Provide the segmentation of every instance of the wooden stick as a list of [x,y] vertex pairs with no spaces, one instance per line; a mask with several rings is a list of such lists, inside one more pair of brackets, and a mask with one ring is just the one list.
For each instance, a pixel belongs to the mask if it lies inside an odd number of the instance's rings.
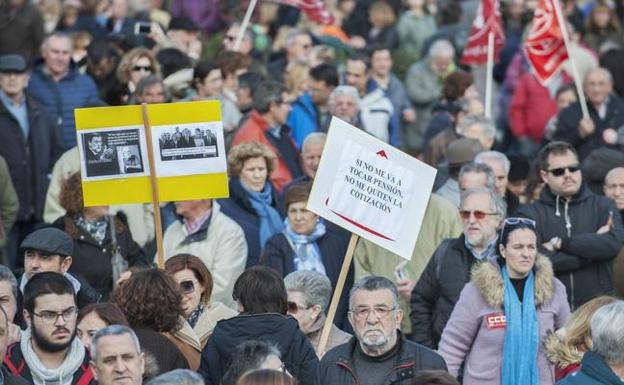
[[579,101],[581,106],[582,112],[584,118],[589,118],[589,114],[588,109],[586,103],[586,99],[583,90],[582,85],[582,81],[578,72],[577,66],[570,48],[570,42],[568,34],[567,26],[567,22],[563,15],[560,5],[559,0],[553,0],[553,3],[564,41],[565,46],[568,53],[569,59],[571,65],[577,93],[579,97]]
[[164,268],[164,259],[163,242],[162,225],[160,211],[160,206],[157,180],[153,149],[152,135],[147,106],[147,103],[141,103],[142,109],[145,133],[147,144],[147,150],[150,173],[150,181],[152,193],[152,201],[154,213],[156,242],[157,250],[157,260],[159,268]]
[[493,78],[494,56],[494,41],[495,37],[493,32],[489,32],[488,37],[488,45],[486,78],[485,107],[485,117],[491,118],[492,102],[492,94]]
[[356,245],[359,239],[358,235],[352,233],[339,276],[334,291],[329,309],[321,335],[318,348],[318,352],[324,354],[333,322],[344,286],[349,269],[351,265]]
[[257,0],[251,0],[246,12],[243,20],[241,24],[239,32],[234,44],[233,49],[234,51],[238,51],[242,42],[244,35],[249,23],[257,2]]

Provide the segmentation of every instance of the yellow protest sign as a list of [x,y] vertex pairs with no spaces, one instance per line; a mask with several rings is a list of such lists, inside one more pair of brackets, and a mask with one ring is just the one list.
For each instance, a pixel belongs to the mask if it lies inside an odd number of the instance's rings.
[[219,101],[198,101],[166,104],[152,104],[146,106],[151,128],[152,143],[147,142],[141,106],[104,107],[76,109],[75,113],[78,145],[80,153],[83,194],[85,206],[153,202],[147,146],[152,146],[159,201],[174,201],[225,197],[229,196],[228,187],[225,148]]

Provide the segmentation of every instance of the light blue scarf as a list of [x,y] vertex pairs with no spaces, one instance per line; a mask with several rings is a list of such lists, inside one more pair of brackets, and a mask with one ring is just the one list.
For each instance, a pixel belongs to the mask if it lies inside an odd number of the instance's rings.
[[282,220],[277,210],[271,206],[273,196],[272,193],[272,187],[268,182],[261,192],[257,192],[249,189],[241,183],[241,185],[247,192],[252,206],[260,218],[260,234],[259,232],[261,248],[264,248],[267,240],[272,236],[282,231],[283,227]]
[[290,226],[286,218],[285,223],[286,228],[284,232],[286,236],[292,244],[295,250],[294,265],[296,271],[304,270],[315,271],[320,273],[326,275],[326,271],[322,259],[321,253],[316,241],[326,233],[326,228],[323,222],[319,220],[311,233],[307,235],[295,233]]
[[539,385],[539,371],[537,365],[537,359],[539,339],[538,321],[534,297],[534,273],[531,271],[525,283],[522,303],[520,303],[518,296],[510,280],[506,267],[502,266],[502,272],[504,283],[504,308],[506,320],[506,327],[503,352],[502,385]]

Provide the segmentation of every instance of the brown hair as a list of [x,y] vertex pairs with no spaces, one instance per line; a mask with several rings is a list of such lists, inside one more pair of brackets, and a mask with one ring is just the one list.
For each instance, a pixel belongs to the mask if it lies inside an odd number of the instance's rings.
[[307,201],[309,197],[311,190],[312,185],[311,182],[298,182],[291,185],[287,190],[285,194],[284,201],[285,206],[288,210],[290,204],[298,202]]
[[459,385],[459,382],[451,375],[445,371],[439,370],[424,370],[418,372],[411,380],[408,385]]
[[260,369],[256,370],[253,370],[243,375],[236,383],[236,385],[298,385],[297,380],[288,374],[278,370],[270,369]]
[[562,339],[567,346],[576,348],[581,352],[587,351],[592,348],[591,325],[591,321],[592,317],[597,310],[603,306],[616,302],[617,298],[610,296],[600,296],[585,303],[575,310],[565,324],[565,337]]
[[189,254],[178,254],[165,261],[165,271],[171,275],[180,271],[187,269],[192,271],[195,277],[204,288],[204,292],[201,297],[201,302],[206,305],[209,303],[214,285],[212,274],[203,262],[196,256]]
[[444,83],[442,91],[443,98],[449,101],[454,101],[462,98],[465,92],[474,82],[474,78],[472,74],[459,70],[453,73],[447,77]]
[[236,74],[236,72],[243,69],[247,69],[252,65],[252,61],[251,57],[242,53],[233,51],[222,51],[217,57],[216,61],[218,66],[220,67],[224,77]]
[[112,301],[118,305],[125,315],[131,327],[144,327],[152,329],[158,332],[173,332],[180,329],[183,312],[181,305],[182,298],[179,286],[172,277],[162,270],[154,268],[141,271],[134,272],[129,279],[120,284],[113,292]]
[[386,28],[393,25],[396,20],[396,15],[393,8],[387,3],[383,1],[377,1],[370,6],[369,11],[369,15],[373,13],[377,13],[381,18],[382,28]]
[[238,177],[246,161],[252,158],[262,157],[265,159],[268,173],[268,177],[275,170],[277,157],[273,151],[267,146],[261,143],[252,141],[239,144],[233,147],[228,154],[228,168],[230,176]]
[[598,2],[593,8],[586,22],[586,31],[588,32],[595,33],[599,32],[599,27],[595,23],[594,19],[594,15],[599,12],[605,12],[609,14],[610,18],[607,27],[607,31],[617,32],[621,31],[621,26],[618,20],[616,13],[608,5],[603,2]]
[[144,57],[148,58],[152,67],[152,74],[156,76],[160,77],[161,73],[160,65],[153,53],[148,49],[144,47],[138,47],[129,51],[123,55],[116,71],[116,76],[121,83],[126,84],[130,81],[130,75],[135,61]]
[[81,322],[84,317],[91,313],[95,313],[101,320],[105,322],[107,326],[116,324],[128,326],[128,322],[125,316],[121,310],[116,304],[108,302],[103,302],[101,303],[92,303],[80,309],[77,318],[77,325]]
[[68,216],[72,217],[83,212],[84,205],[81,182],[81,177],[80,172],[76,172],[68,177],[68,178],[61,183],[60,198],[60,205],[65,209]]
[[545,171],[549,169],[548,160],[551,154],[558,155],[565,155],[569,151],[578,159],[578,155],[576,150],[570,143],[562,141],[552,141],[546,145],[539,151],[538,156],[538,164],[540,167],[540,169]]

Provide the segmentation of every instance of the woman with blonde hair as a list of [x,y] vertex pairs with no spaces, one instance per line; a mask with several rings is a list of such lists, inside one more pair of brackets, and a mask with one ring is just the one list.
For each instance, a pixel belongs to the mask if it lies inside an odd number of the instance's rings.
[[566,324],[555,333],[550,334],[546,339],[544,343],[545,353],[550,362],[555,365],[555,376],[557,381],[561,380],[569,374],[576,371],[580,368],[581,360],[585,352],[592,348],[591,325],[591,320],[594,313],[603,306],[617,301],[616,297],[608,296],[600,296],[589,301],[578,308],[570,317]]
[[130,96],[135,92],[137,85],[141,79],[149,75],[161,76],[161,72],[160,65],[151,51],[143,47],[137,47],[124,54],[117,68],[116,74],[118,79],[124,87],[124,93],[121,100],[126,103],[130,100]]
[[289,100],[293,101],[301,96],[307,90],[310,66],[306,63],[294,61],[288,64],[286,69],[286,73],[284,78]]

